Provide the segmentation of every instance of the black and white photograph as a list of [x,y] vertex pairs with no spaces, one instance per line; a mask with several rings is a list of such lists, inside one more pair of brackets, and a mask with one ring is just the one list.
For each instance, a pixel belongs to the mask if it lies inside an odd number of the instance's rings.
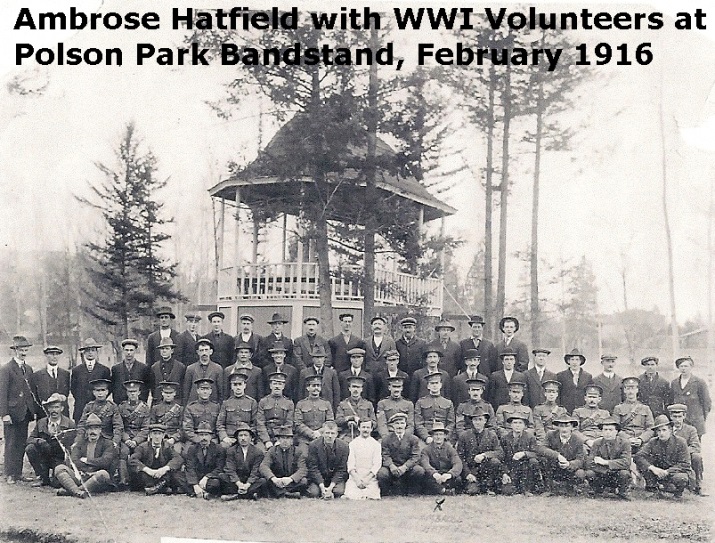
[[397,1],[198,3],[182,0],[11,0],[0,6],[0,445],[0,543],[366,542],[704,542],[713,540],[715,340],[715,11],[704,2],[413,2]]

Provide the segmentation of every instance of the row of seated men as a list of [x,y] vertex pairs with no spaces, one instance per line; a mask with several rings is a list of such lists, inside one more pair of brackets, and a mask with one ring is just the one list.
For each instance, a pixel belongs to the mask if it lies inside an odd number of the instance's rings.
[[[489,427],[490,413],[481,407],[464,416],[468,425],[453,447],[444,423],[434,422],[424,443],[407,431],[407,415],[398,411],[387,420],[391,432],[379,442],[371,435],[375,426],[370,419],[356,420],[356,435],[348,442],[338,437],[338,428],[334,421],[326,420],[318,430],[319,435],[306,444],[296,443],[292,426],[277,426],[273,432],[274,443],[266,452],[254,444],[255,434],[247,424],[240,422],[232,436],[235,441],[228,447],[217,444],[211,423],[201,421],[194,431],[196,439],[180,454],[163,423],[149,424],[147,440],[139,443],[129,457],[129,486],[150,495],[161,493],[181,493],[207,498],[220,496],[223,501],[264,497],[378,499],[384,494],[488,494],[579,493],[586,489],[594,496],[609,490],[621,499],[630,500],[631,476],[631,443],[619,435],[620,423],[611,417],[598,423],[603,435],[589,447],[575,432],[578,422],[567,414],[557,417],[543,444],[538,444],[533,434],[526,430],[526,415],[517,412],[508,417],[509,430],[499,433]],[[75,440],[68,454],[61,432],[43,440],[42,432],[34,432],[27,449],[34,466],[47,461],[41,449],[53,451],[56,461],[48,465],[61,494],[80,498],[119,488],[113,475],[118,457],[116,444],[102,435],[103,422],[92,413],[85,419],[82,437]],[[680,498],[689,481],[691,463],[685,440],[673,434],[675,423],[661,414],[650,429],[656,433],[633,457],[645,480],[647,490]],[[63,398],[59,395],[44,403],[48,416],[37,425],[49,433],[65,419],[70,426],[72,421],[61,415]],[[682,406],[671,406],[671,413],[682,413]]]
[[[509,403],[499,406],[496,412],[482,398],[487,379],[478,374],[467,380],[470,399],[458,406],[456,414],[452,402],[441,396],[443,375],[439,372],[426,375],[424,379],[428,394],[414,405],[402,396],[404,379],[399,374],[389,379],[390,397],[380,401],[376,414],[372,404],[363,397],[365,378],[359,375],[349,377],[349,397],[342,401],[334,414],[330,403],[321,397],[323,379],[317,374],[306,380],[306,397],[295,406],[283,393],[287,379],[285,373],[275,372],[269,376],[270,393],[259,402],[245,394],[249,373],[239,370],[230,375],[231,397],[219,405],[211,400],[215,382],[210,378],[195,379],[196,400],[183,409],[175,400],[178,383],[161,382],[162,402],[154,404],[150,410],[139,398],[141,383],[129,380],[124,385],[129,399],[119,407],[108,400],[109,382],[101,379],[93,381],[95,400],[86,406],[80,422],[80,434],[90,415],[97,415],[102,422],[102,432],[119,450],[119,485],[129,484],[129,458],[139,444],[146,440],[151,424],[164,424],[167,432],[166,442],[185,454],[191,444],[199,441],[198,426],[203,423],[210,424],[214,439],[226,449],[236,444],[236,426],[244,424],[254,433],[259,450],[270,450],[277,438],[276,428],[295,427],[296,445],[303,446],[320,437],[323,424],[335,420],[342,440],[350,441],[359,434],[358,421],[370,419],[374,434],[382,440],[391,434],[387,422],[396,414],[404,414],[407,433],[416,435],[421,444],[430,444],[435,425],[443,425],[448,441],[454,444],[469,428],[466,422],[476,410],[483,410],[500,438],[512,431],[515,417],[523,419],[526,432],[538,446],[543,447],[558,418],[569,414],[556,403],[560,381],[546,380],[543,385],[546,402],[533,411],[521,403],[526,383],[518,379],[509,384]],[[637,401],[638,378],[628,378],[623,380],[626,401],[615,409],[620,438],[628,441],[635,452],[652,437],[653,418],[648,407]],[[602,434],[601,422],[610,418],[610,413],[597,407],[602,394],[599,384],[587,387],[586,406],[574,410],[575,434],[588,451]],[[696,430],[686,424],[677,424],[677,430],[688,434],[688,458],[693,464],[691,490],[699,493],[702,476],[702,464]],[[41,483],[48,484],[48,469],[39,472]],[[673,415],[687,411],[687,407],[675,405]]]

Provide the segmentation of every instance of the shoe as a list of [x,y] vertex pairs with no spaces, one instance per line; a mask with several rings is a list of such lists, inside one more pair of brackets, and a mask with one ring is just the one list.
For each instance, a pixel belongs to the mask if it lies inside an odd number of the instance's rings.
[[233,501],[239,499],[239,494],[235,493],[237,494],[231,494],[223,495],[220,497],[221,501],[226,502]]
[[487,490],[486,495],[489,496],[496,496],[496,493],[492,490]]
[[12,485],[16,484],[16,480],[15,477],[11,476],[7,476],[6,481],[8,485]]
[[299,492],[286,492],[285,497],[291,499],[301,499],[302,497],[301,493]]
[[71,496],[71,493],[65,489],[63,488],[61,488],[57,490],[56,495],[59,497],[66,497]]
[[259,496],[257,492],[255,492],[251,495],[251,499],[254,501],[258,501],[259,500]]
[[167,485],[168,484],[164,481],[161,482],[155,485],[145,488],[145,495],[147,496],[151,496],[155,495],[164,490]]
[[630,495],[630,493],[623,492],[619,492],[617,496],[622,500],[627,501],[631,501],[632,499]]
[[35,480],[29,485],[32,487],[36,488],[50,485],[49,481],[39,480]]

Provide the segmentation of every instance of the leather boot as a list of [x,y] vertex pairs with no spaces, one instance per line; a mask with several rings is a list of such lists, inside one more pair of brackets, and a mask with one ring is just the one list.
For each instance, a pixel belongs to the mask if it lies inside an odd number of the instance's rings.
[[161,480],[158,484],[145,488],[145,496],[151,496],[163,491],[167,486],[167,480]]
[[109,480],[104,473],[97,473],[88,479],[84,484],[86,491],[91,495],[97,494],[105,489]]
[[[77,485],[73,479],[68,473],[64,472],[59,472],[61,473],[56,473],[56,477],[59,482],[63,488],[59,490],[57,494],[60,496],[64,495],[68,495],[76,497],[82,499],[86,497],[86,493]],[[61,492],[62,490],[66,490],[66,494]]]

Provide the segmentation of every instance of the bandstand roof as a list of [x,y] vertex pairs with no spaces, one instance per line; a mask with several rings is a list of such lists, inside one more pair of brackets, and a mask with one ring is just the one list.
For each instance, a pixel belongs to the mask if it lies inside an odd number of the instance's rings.
[[[236,201],[236,189],[240,187],[240,201],[249,206],[270,201],[274,211],[298,216],[302,189],[313,182],[312,178],[299,172],[292,176],[279,175],[274,164],[287,156],[288,138],[295,137],[295,132],[290,132],[295,117],[279,130],[257,159],[241,170],[209,189],[210,196]],[[425,222],[454,214],[457,210],[435,197],[412,176],[400,176],[379,168],[376,172],[376,185],[380,198],[399,198],[400,202],[423,207]],[[355,222],[361,222],[361,216],[356,211],[356,203],[361,202],[366,182],[359,180],[360,174],[358,170],[348,168],[339,173],[328,172],[326,177],[333,195],[333,204],[330,208],[328,219]],[[377,138],[377,157],[388,157],[397,154],[388,144]],[[348,149],[348,155],[363,158],[366,154],[366,146]]]

